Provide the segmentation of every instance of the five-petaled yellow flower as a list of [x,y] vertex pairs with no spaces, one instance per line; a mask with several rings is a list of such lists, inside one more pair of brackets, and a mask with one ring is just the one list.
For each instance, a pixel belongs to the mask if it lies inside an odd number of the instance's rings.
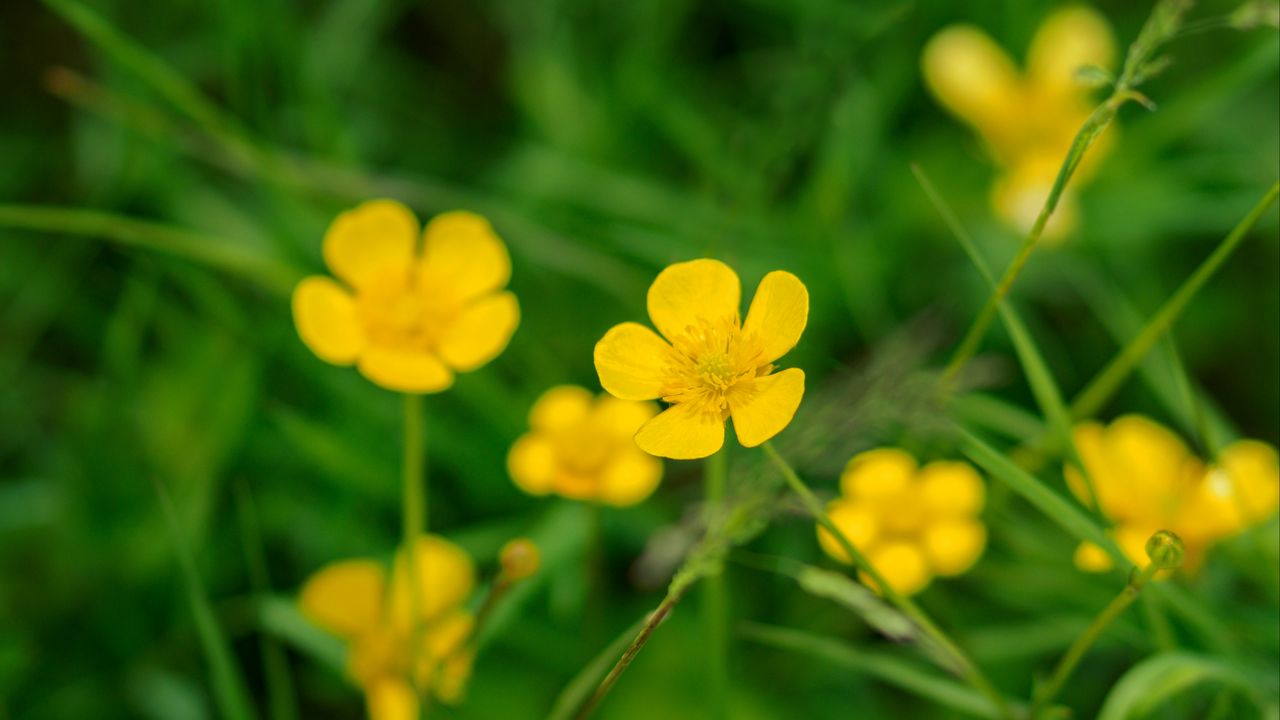
[[467,644],[475,619],[464,607],[475,585],[475,571],[471,559],[462,549],[441,537],[425,534],[418,539],[414,555],[417,562],[419,621],[415,627],[406,553],[398,552],[389,581],[383,564],[366,558],[332,563],[314,574],[301,589],[299,603],[305,616],[347,642],[347,669],[352,679],[365,691],[371,720],[418,720],[419,702],[415,686],[449,704],[459,700],[471,670],[472,654]]
[[748,447],[758,446],[785,428],[794,416],[804,392],[804,372],[794,368],[775,373],[773,363],[796,345],[808,320],[808,293],[803,283],[791,273],[777,270],[766,275],[759,285],[744,323],[740,319],[740,281],[735,272],[723,263],[709,258],[674,264],[663,270],[649,288],[647,299],[649,317],[662,336],[642,324],[627,321],[610,329],[595,347],[594,362],[603,388],[619,399],[641,401],[661,398],[671,406],[643,424],[635,435],[635,443],[649,454],[676,459],[694,459],[713,455],[724,443],[724,423],[731,417],[740,443]]
[[[1207,465],[1192,453],[1175,433],[1147,418],[1131,414],[1114,420],[1108,427],[1091,421],[1075,427],[1074,441],[1092,481],[1102,512],[1113,521],[1112,535],[1127,557],[1139,566],[1146,564],[1145,543],[1155,531],[1170,530],[1182,539],[1185,550],[1184,568],[1193,571],[1201,564],[1208,546],[1273,516],[1280,507],[1280,462],[1275,449],[1262,441],[1240,440],[1221,451],[1216,464]],[[1074,557],[1081,570],[1102,571],[1112,567],[1111,558],[1097,545],[1082,543]],[[1089,503],[1089,492],[1084,479],[1073,467],[1064,470],[1069,487],[1082,502]]]
[[[978,517],[985,501],[985,487],[979,475],[966,462],[936,461],[919,468],[914,457],[897,448],[881,448],[858,454],[848,463],[840,479],[842,496],[830,502],[827,511],[833,523],[895,590],[908,596],[923,590],[934,576],[957,576],[974,566],[986,547],[986,529]],[[830,556],[842,563],[853,562],[833,535],[819,525],[817,531],[819,543]],[[874,582],[862,572],[860,578],[874,587]]]
[[428,223],[419,243],[419,222],[408,208],[392,200],[372,200],[341,214],[330,226],[323,241],[323,256],[330,270],[345,286],[325,276],[306,277],[294,291],[292,305],[296,326],[303,341],[319,358],[337,365],[355,364],[365,377],[384,388],[409,393],[436,393],[451,386],[455,372],[475,370],[502,352],[520,320],[516,296],[504,290],[512,271],[507,249],[484,218],[461,210],[438,215]]
[[659,483],[662,473],[662,461],[638,449],[633,438],[642,425],[659,413],[655,403],[622,400],[605,394],[597,398],[584,388],[573,386],[559,386],[546,391],[533,405],[529,418],[532,430],[517,440],[508,455],[508,469],[516,485],[533,496],[555,493],[568,498],[624,506],[635,504],[649,496]]
[[[971,25],[957,25],[942,30],[929,41],[923,53],[922,66],[927,86],[943,106],[978,132],[1001,171],[992,192],[992,203],[1002,219],[1025,232],[1031,228],[1045,201],[1076,134],[1091,112],[1090,89],[1077,81],[1076,72],[1088,64],[1108,69],[1116,52],[1108,23],[1097,12],[1079,5],[1054,12],[1038,30],[1028,51],[1026,73],[1020,73],[1007,53],[983,31]],[[1068,190],[1045,231],[1046,239],[1062,236],[1075,223],[1076,206]],[[1106,150],[1105,134],[1086,155],[1072,184],[1085,180]]]

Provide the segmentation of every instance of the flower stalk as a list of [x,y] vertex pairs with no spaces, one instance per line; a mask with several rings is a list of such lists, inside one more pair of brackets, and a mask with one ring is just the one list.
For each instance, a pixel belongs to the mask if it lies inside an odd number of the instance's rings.
[[[711,717],[719,719],[728,717],[728,692],[729,688],[728,665],[729,644],[727,628],[727,617],[728,613],[725,571],[722,567],[720,572],[708,576],[704,581],[703,596],[703,617],[706,639]],[[720,522],[724,509],[725,488],[727,464],[727,447],[707,458],[705,465],[705,514],[708,527]]]
[[[406,393],[404,397],[403,521],[403,544],[409,586],[412,643],[410,652],[416,655],[421,640],[421,611],[423,604],[417,554],[417,539],[427,532],[427,479],[425,471],[425,450],[422,413],[422,395]],[[415,692],[422,697],[422,690],[415,681]]]
[[648,618],[644,625],[608,674],[601,682],[589,699],[584,703],[575,716],[575,720],[587,720],[620,677],[647,643],[654,630],[662,623],[690,586],[686,583],[674,583],[665,598]]
[[1036,692],[1030,707],[1029,716],[1034,720],[1061,690],[1087,651],[1095,644],[1102,634],[1139,596],[1143,588],[1162,570],[1177,569],[1182,563],[1184,551],[1181,540],[1173,532],[1161,531],[1151,537],[1145,549],[1151,561],[1140,571],[1133,570],[1125,587],[1099,614],[1080,636],[1074,641],[1056,667],[1049,680]]

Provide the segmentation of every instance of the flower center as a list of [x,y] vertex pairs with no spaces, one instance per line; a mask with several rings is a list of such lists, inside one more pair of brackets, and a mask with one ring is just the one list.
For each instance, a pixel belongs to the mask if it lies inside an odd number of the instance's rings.
[[767,374],[772,370],[772,365],[764,360],[762,342],[753,334],[744,333],[736,317],[727,317],[714,321],[700,318],[697,324],[688,326],[681,335],[673,340],[664,371],[662,399],[671,404],[690,403],[694,410],[723,417],[728,413],[728,397],[735,388],[746,382]]
[[421,285],[413,276],[401,272],[389,273],[361,289],[357,297],[358,313],[367,335],[373,344],[403,350],[423,351],[433,349],[460,308],[441,288]]

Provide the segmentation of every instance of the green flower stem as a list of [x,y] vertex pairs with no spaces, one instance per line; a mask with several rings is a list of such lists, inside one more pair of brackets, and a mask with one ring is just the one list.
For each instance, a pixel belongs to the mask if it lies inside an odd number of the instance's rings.
[[[404,399],[403,521],[403,549],[409,585],[412,642],[410,651],[415,654],[420,645],[422,600],[417,557],[417,538],[427,532],[427,478],[425,472],[425,454],[422,400],[421,395],[406,393]],[[415,690],[419,696],[423,695],[423,688],[418,687],[415,677]]]
[[681,598],[690,585],[686,583],[674,583],[664,599],[649,617],[639,632],[607,675],[601,682],[589,699],[584,703],[575,716],[576,720],[586,720],[604,698],[646,644],[653,632],[663,621]]
[[[704,580],[703,597],[703,618],[707,654],[706,663],[710,682],[709,695],[712,718],[720,719],[728,717],[728,697],[729,685],[728,666],[729,646],[727,627],[728,616],[725,569],[709,576]],[[706,519],[709,528],[719,521],[723,511],[727,463],[727,446],[707,459],[705,467]]]
[[1150,562],[1142,571],[1133,573],[1129,581],[1119,594],[1109,603],[1087,628],[1073,643],[1056,667],[1049,681],[1042,686],[1033,699],[1029,714],[1034,719],[1043,708],[1054,699],[1069,678],[1089,648],[1093,646],[1108,626],[1136,600],[1144,586],[1153,578],[1160,568],[1157,562]]
[[832,535],[857,566],[870,577],[885,598],[905,614],[934,642],[944,651],[962,678],[989,700],[1000,715],[1007,718],[1013,717],[1005,699],[961,648],[936,625],[914,601],[895,590],[856,548],[830,518],[822,504],[791,466],[774,448],[770,442],[761,445],[765,453],[783,475],[791,488],[820,525]]

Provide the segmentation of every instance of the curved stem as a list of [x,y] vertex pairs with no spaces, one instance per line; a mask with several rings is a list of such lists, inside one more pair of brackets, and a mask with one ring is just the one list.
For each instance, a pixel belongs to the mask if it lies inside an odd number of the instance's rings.
[[857,566],[869,576],[886,599],[911,619],[948,657],[961,677],[989,700],[1002,717],[1013,717],[1004,698],[990,681],[956,643],[939,628],[916,603],[893,588],[856,548],[830,518],[822,504],[791,466],[773,447],[771,443],[767,442],[761,445],[765,453],[779,470],[815,520],[832,535]]
[[584,720],[589,717],[648,641],[652,633],[662,622],[682,597],[688,585],[678,585],[673,588],[650,616],[640,631],[605,678],[601,682],[592,695],[575,716],[576,720]]
[[1157,563],[1151,562],[1140,572],[1133,574],[1125,587],[1102,611],[1073,643],[1056,667],[1050,679],[1036,694],[1030,707],[1029,716],[1034,720],[1038,714],[1060,691],[1089,648],[1093,646],[1107,627],[1137,599],[1141,590],[1154,576],[1159,569]]
[[[729,642],[727,628],[727,599],[725,574],[728,568],[724,568],[718,573],[709,576],[704,580],[703,595],[703,617],[707,655],[706,659],[709,681],[709,696],[712,718],[728,718],[728,699],[729,681],[728,670]],[[718,522],[723,511],[727,460],[727,445],[718,452],[707,458],[705,467],[706,515],[708,527]]]
[[[420,646],[422,597],[417,554],[417,539],[427,531],[427,480],[425,472],[425,451],[421,395],[404,394],[403,522],[403,550],[406,564],[412,625],[411,629],[413,653]],[[415,690],[420,697],[424,689],[419,687],[415,678]]]

